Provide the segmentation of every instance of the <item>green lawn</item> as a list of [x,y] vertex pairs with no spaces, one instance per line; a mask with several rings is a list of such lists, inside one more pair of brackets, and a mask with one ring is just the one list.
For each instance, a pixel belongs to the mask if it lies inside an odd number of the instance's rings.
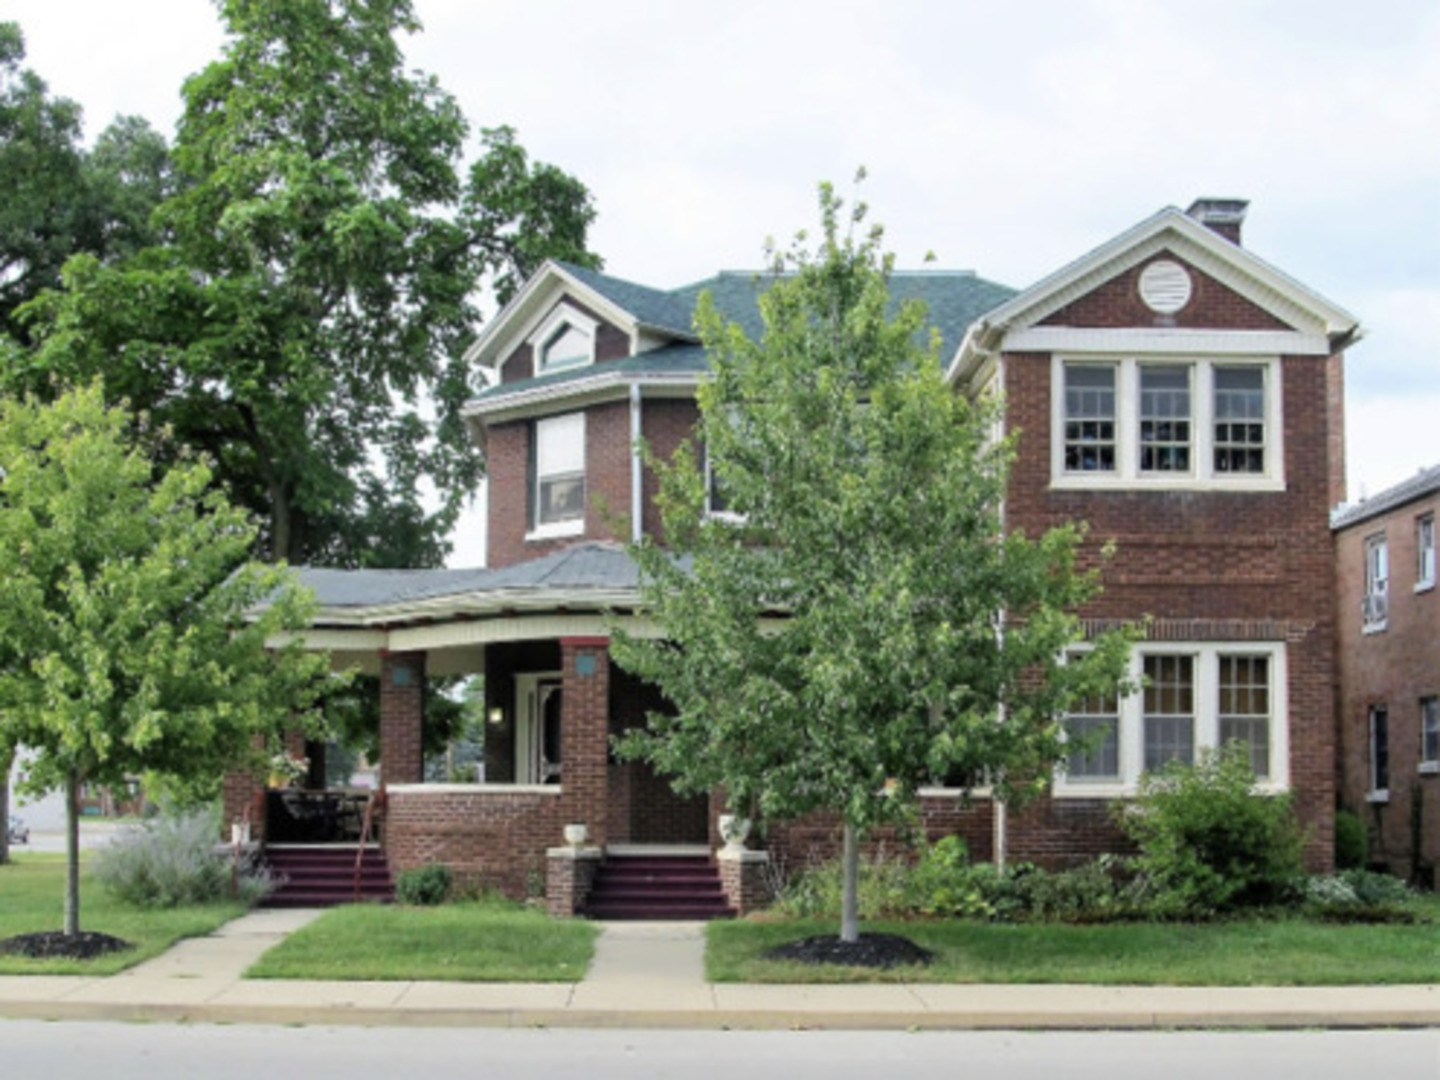
[[506,982],[561,982],[581,979],[588,967],[598,928],[578,920],[556,921],[539,912],[501,901],[480,901],[429,907],[354,905],[333,909],[268,952],[247,973],[247,977],[272,978],[365,980],[428,980]]
[[[101,932],[132,942],[135,948],[86,961],[62,960],[36,960],[0,953],[0,974],[112,974],[159,954],[181,938],[206,935],[219,926],[245,912],[244,904],[227,903],[166,910],[135,909],[111,899],[87,874],[82,861],[80,929]],[[55,931],[63,929],[64,855],[16,853],[11,864],[0,866],[0,940],[28,932]]]
[[1333,925],[1292,918],[1203,924],[1005,925],[952,921],[862,924],[864,931],[898,933],[937,954],[931,966],[887,972],[766,960],[760,955],[773,946],[815,934],[835,934],[839,928],[835,921],[715,922],[708,927],[707,975],[716,982],[799,983],[870,981],[960,983],[1066,983],[1164,985],[1336,985],[1440,983],[1440,922],[1411,925]]

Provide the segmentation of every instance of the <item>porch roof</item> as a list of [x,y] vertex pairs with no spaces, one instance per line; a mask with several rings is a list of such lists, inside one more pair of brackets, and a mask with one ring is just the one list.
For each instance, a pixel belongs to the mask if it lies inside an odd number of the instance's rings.
[[343,570],[309,567],[296,568],[299,582],[314,592],[319,606],[314,625],[380,625],[419,620],[554,608],[592,610],[631,605],[638,596],[638,567],[618,543],[583,542],[535,559],[501,568],[400,570]]

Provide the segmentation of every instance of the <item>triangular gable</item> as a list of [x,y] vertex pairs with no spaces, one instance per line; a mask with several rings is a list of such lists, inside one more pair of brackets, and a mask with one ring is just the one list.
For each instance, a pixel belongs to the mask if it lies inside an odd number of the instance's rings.
[[[967,380],[987,357],[1002,351],[1051,351],[1059,346],[1104,348],[1122,335],[1144,330],[1149,348],[1188,348],[1224,335],[1258,351],[1329,353],[1358,337],[1359,323],[1348,312],[1176,208],[1169,207],[1014,296],[972,324],[947,372],[951,381]],[[1133,303],[1136,275],[1162,255],[1180,263],[1194,276],[1200,290],[1211,290],[1211,313],[1199,321],[1207,325],[1186,325],[1183,317],[1172,320],[1150,318],[1150,326],[1118,327],[1113,315],[1117,304]]]
[[563,301],[572,300],[628,335],[632,343],[632,354],[670,339],[685,339],[669,326],[658,327],[583,277],[618,281],[591,274],[582,275],[552,260],[547,260],[485,327],[465,353],[465,361],[495,370],[524,343]]

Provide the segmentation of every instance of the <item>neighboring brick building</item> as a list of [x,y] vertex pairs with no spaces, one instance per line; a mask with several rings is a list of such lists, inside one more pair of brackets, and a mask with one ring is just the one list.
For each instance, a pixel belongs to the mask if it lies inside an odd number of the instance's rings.
[[[1116,848],[1110,803],[1135,791],[1142,770],[1235,738],[1246,743],[1266,787],[1295,791],[1316,868],[1330,865],[1335,795],[1335,638],[1329,510],[1343,498],[1342,351],[1359,333],[1355,319],[1238,246],[1245,203],[1207,200],[1185,213],[1168,208],[1021,293],[964,272],[896,273],[891,284],[897,299],[922,298],[940,335],[948,379],[960,394],[1003,390],[1005,427],[1021,434],[1006,504],[1006,525],[1034,534],[1065,520],[1088,520],[1092,559],[1111,540],[1118,554],[1105,568],[1105,593],[1084,613],[1089,629],[1150,618],[1132,665],[1150,688],[1072,719],[1099,739],[1097,752],[1073,759],[1038,806],[1008,818],[983,797],[964,807],[953,790],[925,793],[928,831],[962,833],[978,858],[990,858],[1002,836],[1010,856],[1058,864]],[[658,530],[654,480],[635,449],[638,438],[668,456],[691,429],[707,360],[691,326],[697,296],[708,289],[720,311],[758,336],[757,276],[733,273],[669,292],[550,262],[527,283],[473,345],[468,357],[495,375],[466,413],[488,460],[490,570],[304,573],[322,603],[309,644],[412,685],[425,672],[484,671],[487,690],[487,783],[465,787],[422,785],[413,747],[421,697],[399,686],[384,699],[389,848],[400,867],[435,858],[515,892],[538,870],[565,823],[582,823],[607,848],[657,844],[714,845],[718,799],[681,800],[646,767],[609,761],[607,737],[642,721],[655,693],[609,665],[604,612],[627,612],[636,600],[634,570],[617,542]],[[769,849],[794,864],[833,844],[834,823],[815,818],[771,827]]]
[[1440,591],[1436,587],[1436,520],[1440,507],[1440,465],[1392,488],[1340,510],[1335,516],[1339,656],[1340,804],[1361,816],[1370,835],[1370,862],[1401,876],[1433,887],[1440,854]]

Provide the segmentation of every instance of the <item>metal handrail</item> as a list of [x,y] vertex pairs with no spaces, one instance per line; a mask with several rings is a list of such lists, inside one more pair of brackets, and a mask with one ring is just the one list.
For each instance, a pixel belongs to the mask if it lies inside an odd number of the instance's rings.
[[361,901],[361,876],[364,857],[366,848],[371,832],[375,807],[383,792],[383,788],[367,799],[354,866],[353,877],[354,898],[357,903]]

